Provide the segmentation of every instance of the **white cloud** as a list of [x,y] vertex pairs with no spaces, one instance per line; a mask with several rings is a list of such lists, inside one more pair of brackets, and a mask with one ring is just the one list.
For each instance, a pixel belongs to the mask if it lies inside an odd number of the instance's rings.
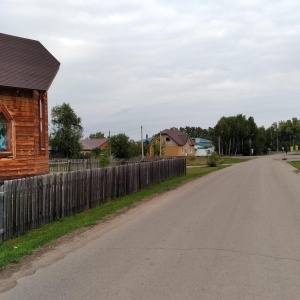
[[296,0],[239,1],[235,0],[225,1],[218,0],[203,2],[195,0],[147,0],[91,1],[57,0],[42,2],[35,0],[5,0],[1,2],[0,21],[2,32],[39,40],[61,63],[61,69],[50,90],[50,106],[69,101],[83,121],[86,132],[111,130],[115,131],[144,126],[154,133],[165,128],[175,126],[214,126],[220,117],[241,113],[248,116],[252,115],[259,124],[267,126],[278,119],[292,118],[299,109],[299,104],[300,2]]

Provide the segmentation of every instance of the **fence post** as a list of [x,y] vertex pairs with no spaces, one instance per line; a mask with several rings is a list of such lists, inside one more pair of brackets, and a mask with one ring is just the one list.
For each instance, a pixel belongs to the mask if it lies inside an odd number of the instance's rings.
[[2,242],[4,241],[4,237],[5,227],[4,229],[5,223],[5,198],[4,185],[1,185],[0,188],[0,242]]

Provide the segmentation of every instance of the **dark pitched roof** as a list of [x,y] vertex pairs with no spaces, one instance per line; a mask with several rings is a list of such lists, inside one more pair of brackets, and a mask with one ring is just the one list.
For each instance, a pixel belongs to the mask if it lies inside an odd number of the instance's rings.
[[99,148],[103,147],[103,146],[108,140],[107,138],[104,138],[100,139],[85,139],[81,140],[81,145],[82,143],[83,150],[87,151],[91,150],[95,148]]
[[60,64],[52,54],[38,41],[13,36],[0,33],[0,86],[39,90],[44,91],[48,90],[58,71]]
[[[165,134],[167,135],[173,140],[180,146],[182,146],[186,144],[189,138],[189,136],[185,133],[180,132],[177,128],[170,128],[172,129],[167,129],[161,132],[161,134]],[[191,145],[193,144],[190,141]]]

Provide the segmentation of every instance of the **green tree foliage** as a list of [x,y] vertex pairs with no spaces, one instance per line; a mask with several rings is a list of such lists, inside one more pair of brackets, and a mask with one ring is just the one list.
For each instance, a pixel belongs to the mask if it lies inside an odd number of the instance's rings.
[[80,157],[81,147],[80,140],[82,136],[83,129],[81,125],[81,118],[77,116],[74,111],[68,103],[63,103],[62,105],[58,105],[52,108],[51,112],[52,118],[51,122],[52,124],[52,133],[51,131],[49,142],[53,156],[63,158],[76,158]]
[[282,148],[287,149],[292,146],[296,145],[300,146],[300,120],[295,117],[290,120],[284,121],[280,121],[277,123],[273,123],[271,127],[269,128],[268,129],[268,138],[272,147],[272,151],[278,144],[278,150],[282,150]]
[[110,149],[108,148],[101,149],[97,147],[98,148],[93,148],[90,153],[86,153],[81,157],[87,159],[93,158],[94,159],[98,159],[100,168],[101,167],[108,167],[110,164],[111,159],[110,154]]
[[91,151],[91,156],[95,158],[99,157],[101,155],[102,151],[103,150],[97,147],[95,149],[94,147]]
[[[180,131],[187,133],[191,137],[203,137],[213,141],[217,154],[220,150],[220,154],[229,155],[235,155],[240,154],[247,155],[251,154],[251,149],[253,149],[255,154],[265,154],[270,151],[280,151],[290,149],[290,147],[298,145],[300,150],[300,120],[295,117],[289,120],[285,121],[274,122],[269,128],[257,127],[253,117],[245,118],[247,117],[239,113],[239,115],[228,117],[223,116],[217,123],[214,128],[203,129],[200,127],[181,127]],[[159,152],[159,148],[154,145],[155,153]]]
[[256,154],[267,154],[268,152],[268,148],[266,134],[266,129],[262,126],[263,127],[259,127],[257,131],[257,135],[255,139],[255,144]]
[[190,138],[204,138],[210,140],[211,138],[212,128],[207,129],[203,129],[200,127],[193,127],[188,126],[184,127],[180,127],[179,130],[184,133],[188,134]]
[[229,117],[223,117],[219,120],[214,129],[214,133],[213,138],[214,145],[217,145],[216,149],[222,154],[229,155],[235,155],[239,154],[250,155],[253,148],[256,153],[256,140],[258,129],[252,116],[247,119],[244,115],[238,114],[240,115]]
[[[130,155],[128,156],[133,157],[142,157],[142,143],[140,142],[134,142],[132,139],[129,151]],[[143,155],[146,156],[149,150],[149,142],[147,141],[143,143]]]
[[111,150],[113,156],[117,158],[129,158],[130,156],[130,152],[131,142],[129,141],[129,137],[124,134],[117,134],[119,135],[115,135],[110,138]]
[[108,167],[110,163],[111,158],[110,155],[110,150],[107,148],[103,149],[102,148],[100,155],[98,156],[99,160],[99,163],[101,167]]
[[216,167],[222,163],[222,160],[219,154],[215,153],[212,153],[211,155],[207,157],[207,165],[210,167]]
[[149,141],[145,141],[147,142],[144,142],[143,147],[144,152],[144,156],[145,156],[149,153],[150,145]]
[[96,132],[98,133],[92,134],[89,135],[89,139],[100,139],[105,138],[105,137],[104,133],[100,132]]
[[156,135],[153,139],[151,143],[154,155],[155,156],[159,156],[161,154],[162,157],[164,154],[164,149],[166,145],[165,142],[162,142],[160,145],[160,135],[158,135],[160,134]]
[[134,141],[130,141],[129,155],[130,159],[132,157],[141,157],[142,155],[142,150],[141,143],[135,143]]
[[[137,143],[133,141],[130,141],[129,156],[130,157],[142,157],[142,143],[139,142]],[[144,156],[146,156],[148,152],[149,148],[149,142],[144,142],[143,145],[143,151]]]

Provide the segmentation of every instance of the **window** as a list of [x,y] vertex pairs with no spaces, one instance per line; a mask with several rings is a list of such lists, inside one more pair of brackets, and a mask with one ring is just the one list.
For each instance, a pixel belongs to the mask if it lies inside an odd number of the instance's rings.
[[0,152],[6,152],[10,150],[10,128],[9,123],[1,111],[0,116]]
[[171,140],[170,139],[169,137],[166,137],[166,140],[167,142]]
[[12,139],[13,141],[12,135],[13,123],[12,119],[9,114],[5,107],[5,106],[0,104],[0,158],[3,157],[9,157],[13,156],[13,144]]
[[190,148],[190,153],[192,153],[192,148]]

